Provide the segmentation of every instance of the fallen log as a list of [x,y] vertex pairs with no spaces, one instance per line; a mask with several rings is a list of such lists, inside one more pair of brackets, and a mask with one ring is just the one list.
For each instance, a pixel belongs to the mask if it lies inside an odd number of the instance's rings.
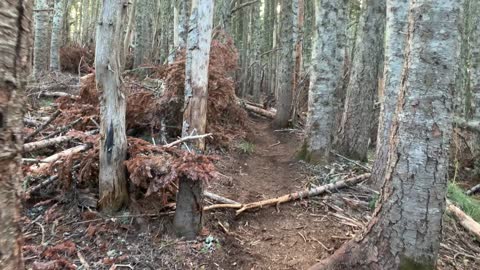
[[61,136],[55,138],[28,143],[24,144],[23,149],[23,153],[26,153],[38,150],[52,146],[58,144],[70,141],[71,140],[75,138],[72,136]]
[[67,149],[63,151],[50,156],[41,160],[41,164],[37,165],[33,165],[30,167],[30,171],[34,173],[39,173],[43,171],[49,164],[55,162],[61,158],[70,156],[84,151],[90,149],[91,145],[84,144],[71,148]]
[[317,196],[324,193],[328,191],[332,191],[350,186],[355,185],[365,180],[370,177],[371,173],[367,173],[347,179],[321,186],[311,189],[293,193],[274,198],[251,203],[245,204],[238,210],[236,212],[237,216],[248,209],[261,208],[265,206],[276,205],[287,202],[308,197]]
[[41,125],[41,122],[38,121],[34,119],[28,118],[24,118],[23,121],[24,124],[30,126],[35,127]]
[[81,85],[71,85],[61,84],[39,85],[35,85],[27,86],[27,92],[30,93],[29,96],[44,97],[51,97],[55,98],[62,97],[68,97],[77,100],[78,96],[68,93],[73,92],[79,92]]
[[465,194],[469,196],[476,193],[480,191],[480,184],[479,184],[466,191],[466,193]]
[[48,120],[33,132],[26,137],[25,140],[27,143],[31,139],[37,135],[46,128],[47,128],[50,123],[58,117],[61,113],[61,111],[59,110],[57,110],[50,116]]
[[476,237],[477,240],[480,241],[480,224],[478,223],[456,206],[448,200],[447,201],[447,213],[451,214],[460,224],[464,229],[465,229],[471,234]]
[[243,103],[243,107],[244,106],[246,110],[253,112],[257,114],[268,118],[273,119],[275,118],[276,113],[270,111],[254,106],[247,103]]
[[213,134],[211,133],[207,133],[209,134],[197,135],[184,137],[177,140],[171,143],[164,145],[163,146],[163,147],[168,148],[170,148],[174,146],[184,142],[187,141],[192,140],[201,139],[212,136]]

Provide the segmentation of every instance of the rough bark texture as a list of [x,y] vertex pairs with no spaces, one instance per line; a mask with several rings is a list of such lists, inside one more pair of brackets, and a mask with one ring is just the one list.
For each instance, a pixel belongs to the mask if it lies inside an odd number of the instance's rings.
[[[480,18],[479,14],[480,10],[480,1],[471,1],[471,12],[472,16],[471,20],[472,30],[470,42],[471,42],[471,52],[470,83],[471,81],[470,87],[472,95],[471,101],[472,107],[471,109],[473,118],[476,121],[480,121]],[[474,143],[475,147],[475,154],[476,158],[475,165],[475,173],[480,176],[480,134],[476,134]]]
[[366,0],[364,4],[364,9],[359,22],[359,32],[353,59],[350,76],[340,129],[338,147],[338,151],[347,156],[354,159],[366,160],[373,119],[375,116],[374,104],[378,91],[378,84],[383,51],[384,44],[385,12],[386,1],[370,0]]
[[62,31],[64,11],[64,0],[55,0],[54,9],[54,13],[52,27],[51,43],[50,50],[50,71],[60,71],[60,60],[59,51],[61,46],[62,36]]
[[0,270],[11,270],[24,269],[22,258],[21,239],[21,231],[18,223],[20,218],[19,203],[20,184],[23,178],[21,167],[21,161],[23,118],[23,99],[26,76],[30,70],[30,55],[32,28],[31,22],[32,18],[32,1],[14,0],[0,1],[0,110]]
[[281,7],[280,16],[280,44],[281,42],[279,65],[279,83],[277,93],[277,98],[276,105],[277,113],[273,123],[276,128],[286,128],[289,124],[292,101],[293,91],[294,54],[294,31],[293,26],[295,25],[293,13],[293,4],[291,0],[280,0]]
[[373,165],[371,183],[378,191],[381,187],[384,179],[388,156],[389,140],[390,131],[397,102],[397,99],[400,87],[406,42],[408,7],[408,0],[387,0],[386,26],[384,78],[383,91],[380,95],[381,100],[381,108],[377,140],[376,153],[375,161]]
[[49,11],[48,0],[35,0],[35,10],[39,10],[34,13],[35,31],[34,41],[33,72],[33,76],[37,77],[49,70],[49,58],[50,48],[45,44],[50,44],[49,33]]
[[390,141],[391,145],[385,181],[379,203],[371,221],[363,235],[345,244],[330,257],[310,269],[435,269],[442,232],[442,217],[445,210],[445,198],[447,186],[448,156],[449,140],[452,128],[452,93],[455,83],[455,72],[459,53],[459,31],[457,24],[461,8],[461,1],[453,0],[432,1],[428,0],[411,0],[409,11],[408,44],[398,104],[392,127]]
[[302,151],[303,158],[309,162],[318,163],[324,163],[328,162],[336,128],[336,117],[340,104],[338,97],[336,96],[337,88],[341,86],[341,80],[343,80],[343,68],[346,39],[346,19],[345,6],[348,1],[342,0],[323,0],[321,1],[315,1],[315,14],[316,22],[313,52],[312,53],[312,69],[309,92],[307,126],[307,134]]
[[174,224],[176,233],[179,237],[183,237],[186,239],[195,239],[202,228],[203,210],[203,189],[201,181],[193,181],[189,179],[183,178],[179,182],[179,191],[177,195],[176,209],[175,213]]
[[[183,120],[182,137],[190,135],[200,135],[205,134],[207,113],[208,83],[208,72],[213,20],[214,0],[193,0],[188,32],[185,86],[185,108]],[[193,238],[199,234],[202,227],[202,214],[203,208],[202,195],[202,182],[189,179],[182,179],[177,196],[177,208],[175,214],[174,221],[175,229],[178,235],[189,239]],[[196,150],[201,151],[205,150],[205,142],[203,138],[190,145]]]
[[122,55],[122,43],[117,41],[123,40],[123,30],[122,26],[123,18],[126,12],[127,5],[126,0],[104,0],[103,8],[98,24],[95,66],[96,72],[97,88],[101,94],[101,107],[100,115],[101,119],[100,142],[100,162],[99,166],[100,170],[99,177],[100,205],[103,211],[108,212],[112,212],[121,208],[126,202],[128,198],[126,183],[126,171],[124,163],[127,148],[125,115],[126,111],[126,96],[122,88],[121,76],[122,72],[120,55]]
[[151,59],[151,55],[153,39],[152,33],[154,29],[153,28],[153,24],[152,11],[156,9],[154,9],[154,0],[139,0],[136,4],[135,22],[136,28],[136,37],[134,59],[134,67],[138,67]]
[[174,13],[174,46],[177,50],[181,50],[186,47],[187,37],[187,30],[188,4],[188,0],[175,0]]

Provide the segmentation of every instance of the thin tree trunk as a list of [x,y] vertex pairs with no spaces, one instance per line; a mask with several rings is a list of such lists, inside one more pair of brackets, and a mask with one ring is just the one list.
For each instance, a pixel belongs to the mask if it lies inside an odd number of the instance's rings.
[[34,53],[33,60],[33,75],[36,79],[44,73],[48,72],[49,68],[49,52],[50,54],[49,46],[46,46],[46,44],[50,44],[49,33],[49,15],[50,17],[48,2],[47,0],[36,0],[35,7],[36,12],[34,17],[35,23]]
[[59,53],[60,47],[60,43],[62,39],[62,31],[64,12],[64,0],[55,0],[54,10],[54,14],[52,28],[52,33],[50,51],[50,71],[60,71],[60,58]]
[[278,128],[286,128],[289,124],[293,93],[293,75],[295,63],[294,62],[294,53],[293,55],[294,47],[294,32],[293,25],[294,27],[293,4],[291,0],[281,0],[280,38],[281,50],[280,48],[279,74],[280,76],[277,97],[278,95],[276,106],[277,112],[276,117],[274,120],[274,126]]
[[[480,10],[480,1],[471,1],[471,21],[472,29],[470,41],[471,41],[471,56],[470,79],[470,87],[472,94],[471,103],[472,118],[476,120],[476,121],[480,121],[480,18],[479,14]],[[475,152],[475,171],[476,175],[480,175],[480,134],[476,134],[474,138]]]
[[123,92],[121,76],[122,72],[121,66],[122,44],[119,40],[123,40],[123,29],[122,25],[127,7],[127,0],[104,0],[104,3],[97,31],[96,57],[95,62],[97,88],[101,94],[100,98],[101,102],[100,110],[101,124],[100,137],[99,186],[100,198],[99,203],[103,211],[108,212],[112,212],[118,210],[127,202],[128,198],[126,183],[126,171],[124,163],[127,148],[125,115],[126,105],[126,94]]
[[[187,47],[186,71],[185,84],[185,110],[183,119],[182,138],[191,135],[200,135],[205,134],[207,113],[208,83],[208,74],[212,29],[214,6],[214,0],[192,0],[192,12],[190,18]],[[182,178],[180,184],[177,196],[177,206],[175,214],[174,223],[176,233],[180,236],[189,239],[193,239],[199,234],[202,227],[203,203],[202,195],[203,193],[201,180]],[[200,139],[190,146],[200,152],[205,150],[205,141]]]
[[381,107],[376,150],[376,155],[372,170],[372,176],[370,182],[378,191],[383,184],[387,162],[389,149],[389,140],[391,127],[397,103],[397,98],[401,85],[402,71],[404,64],[404,53],[405,53],[407,26],[408,0],[387,0],[386,27],[386,38],[384,75],[383,94],[380,95]]
[[374,105],[376,96],[378,95],[378,87],[379,77],[381,73],[380,64],[382,60],[384,41],[385,17],[385,0],[380,1],[374,0],[365,0],[363,13],[360,18],[359,27],[360,32],[357,39],[349,82],[347,88],[347,93],[341,122],[338,146],[339,152],[351,158],[361,160],[367,160],[367,155],[373,119],[375,115]]
[[346,0],[324,0],[315,3],[315,14],[316,22],[313,52],[312,53],[312,70],[309,94],[307,125],[307,134],[301,155],[306,161],[316,163],[328,163],[330,159],[330,151],[333,147],[333,143],[336,127],[336,117],[340,104],[336,92],[341,83],[344,66],[344,57],[346,41],[346,14],[345,10]]
[[0,59],[0,269],[7,270],[18,270],[23,269],[21,232],[19,224],[20,218],[20,202],[19,198],[20,190],[20,184],[23,179],[21,165],[21,160],[23,120],[23,111],[25,80],[30,70],[30,56],[32,28],[32,1],[16,0],[18,1],[0,1],[0,32],[0,45],[2,52]]
[[[449,141],[452,129],[452,93],[455,83],[455,73],[459,52],[459,36],[458,21],[461,8],[461,1],[453,0],[441,0],[434,3],[430,0],[410,0],[409,23],[405,64],[403,68],[398,104],[390,136],[390,150],[385,183],[383,187],[377,208],[365,232],[356,239],[346,243],[330,257],[311,268],[335,270],[346,269],[435,269],[442,232],[442,219],[446,204],[445,197],[447,189],[448,159]],[[387,37],[396,39],[395,34]]]
[[153,40],[152,37],[152,25],[151,14],[153,9],[154,11],[153,4],[154,4],[153,0],[139,0],[136,6],[135,20],[136,30],[136,37],[134,59],[134,67],[137,67],[143,64],[149,59],[151,59],[151,48]]

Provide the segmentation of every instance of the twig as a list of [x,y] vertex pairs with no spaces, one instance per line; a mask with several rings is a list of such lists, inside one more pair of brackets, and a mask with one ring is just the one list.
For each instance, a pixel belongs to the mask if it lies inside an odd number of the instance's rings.
[[90,270],[90,267],[88,263],[85,259],[85,258],[81,253],[80,251],[77,251],[77,255],[85,270]]
[[221,196],[210,192],[208,191],[204,191],[203,195],[206,197],[216,201],[221,202],[227,204],[236,204],[241,205],[240,203],[235,201]]
[[80,118],[70,123],[65,126],[61,127],[61,128],[45,137],[45,139],[48,139],[54,137],[59,134],[63,132],[65,132],[72,128],[75,125],[83,119],[81,118]]
[[30,139],[34,137],[47,127],[48,127],[49,124],[58,117],[61,113],[61,112],[59,109],[52,114],[48,120],[33,132],[26,137],[25,140],[26,142],[30,141]]
[[189,136],[181,138],[178,140],[168,144],[164,145],[163,146],[163,147],[168,148],[170,148],[174,146],[182,143],[186,141],[192,140],[201,139],[208,137],[210,137],[214,134],[211,133],[206,134],[200,135]]
[[361,164],[358,162],[354,160],[348,158],[344,156],[333,151],[331,151],[331,153],[339,157],[356,165],[367,170],[367,171],[371,171],[373,169],[371,168]]
[[53,175],[46,180],[36,185],[29,188],[25,193],[27,196],[34,192],[35,192],[43,187],[44,187],[52,183],[58,179],[58,175]]

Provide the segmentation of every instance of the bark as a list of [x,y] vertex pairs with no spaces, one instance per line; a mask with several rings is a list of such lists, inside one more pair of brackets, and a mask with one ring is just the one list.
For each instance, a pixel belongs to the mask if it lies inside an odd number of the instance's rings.
[[189,0],[175,0],[174,17],[174,47],[179,51],[185,49],[187,40],[187,31],[188,25],[187,21],[188,15]]
[[278,72],[280,76],[277,94],[277,100],[276,105],[277,113],[273,123],[276,128],[286,128],[289,124],[293,93],[293,83],[294,61],[294,31],[293,27],[295,23],[293,13],[293,4],[291,0],[281,0],[280,23],[280,42],[281,46],[280,51],[279,68]]
[[294,82],[294,91],[298,90],[298,87],[301,76],[303,63],[303,38],[304,16],[304,0],[297,0],[298,2],[296,25],[295,32],[296,30],[295,47],[295,59]]
[[[190,135],[204,135],[206,127],[208,88],[208,72],[213,20],[214,0],[193,0],[192,4],[187,43],[187,51],[185,85],[185,109],[183,118],[182,137],[186,137]],[[180,180],[179,191],[177,195],[177,208],[175,212],[174,223],[175,230],[178,235],[190,239],[195,238],[199,234],[202,227],[203,208],[202,189],[202,182],[186,178]],[[203,138],[194,142],[191,147],[198,151],[205,151],[205,142]]]
[[34,16],[35,26],[34,48],[33,63],[33,76],[37,78],[49,70],[49,52],[50,54],[49,46],[46,46],[46,44],[50,44],[49,33],[49,8],[47,0],[35,0],[35,10],[40,10],[35,12]]
[[52,31],[50,51],[50,71],[60,71],[60,57],[59,52],[61,44],[62,38],[62,31],[64,11],[64,5],[63,0],[55,0],[54,10],[54,14],[52,26]]
[[151,47],[152,49],[153,38],[152,34],[153,30],[153,23],[151,14],[154,9],[154,0],[139,0],[136,5],[135,21],[136,29],[136,37],[134,57],[134,68],[135,68],[145,63],[151,59],[152,53]]
[[301,153],[306,161],[316,163],[327,163],[330,158],[330,150],[332,149],[336,126],[336,116],[340,105],[340,101],[336,95],[338,87],[340,87],[343,76],[344,49],[346,42],[345,37],[346,25],[345,0],[336,0],[334,1],[324,0],[315,2],[315,14],[316,22],[313,52],[312,53],[312,71],[310,83],[308,106],[307,127],[307,133],[304,145]]
[[384,184],[377,208],[366,230],[356,239],[346,243],[330,257],[310,269],[435,269],[442,232],[442,218],[446,204],[445,199],[447,184],[449,141],[452,129],[452,93],[455,83],[455,73],[459,52],[459,31],[457,23],[462,5],[460,1],[454,0],[431,1],[427,0],[411,0],[409,8],[407,49],[398,104],[390,136],[390,152]]
[[[471,11],[472,29],[470,41],[471,43],[471,58],[470,75],[471,103],[472,118],[476,121],[480,121],[480,18],[479,14],[480,10],[480,1],[471,1]],[[480,134],[477,133],[474,137],[475,165],[475,172],[477,176],[480,176]]]
[[127,4],[127,0],[105,0],[103,6],[97,30],[97,39],[95,58],[96,80],[97,89],[101,94],[100,116],[101,122],[100,137],[99,186],[100,198],[99,203],[103,211],[108,212],[118,211],[128,201],[128,196],[126,184],[126,169],[124,163],[127,151],[125,113],[126,115],[126,95],[123,90],[121,77],[122,71],[121,67],[122,43],[117,41],[123,40],[123,30],[122,23],[126,14]]
[[122,66],[125,68],[126,57],[129,54],[131,46],[133,33],[135,16],[136,4],[136,0],[133,0],[129,6],[128,9],[128,20],[126,28],[125,35],[123,43],[123,54],[125,57],[122,59],[124,60]]
[[387,0],[386,26],[385,33],[386,37],[385,50],[384,76],[383,93],[380,94],[381,108],[378,131],[375,161],[373,165],[371,183],[375,189],[380,190],[383,183],[387,163],[390,131],[397,102],[398,93],[401,85],[402,70],[404,63],[404,57],[406,42],[408,4],[408,0]]
[[20,202],[19,197],[20,189],[19,185],[23,179],[21,167],[22,132],[23,126],[23,110],[25,79],[30,71],[30,56],[32,25],[32,1],[14,0],[10,1],[0,1],[0,45],[2,52],[0,56],[0,269],[7,270],[25,269],[22,258],[22,247],[21,231],[19,226],[20,216]]
[[376,97],[378,93],[378,86],[379,78],[381,73],[380,64],[382,60],[384,41],[385,15],[386,1],[366,0],[359,24],[359,33],[350,75],[350,79],[348,83],[345,103],[341,122],[338,146],[338,151],[348,157],[364,161],[367,160],[367,155],[372,125],[375,114],[374,105]]

